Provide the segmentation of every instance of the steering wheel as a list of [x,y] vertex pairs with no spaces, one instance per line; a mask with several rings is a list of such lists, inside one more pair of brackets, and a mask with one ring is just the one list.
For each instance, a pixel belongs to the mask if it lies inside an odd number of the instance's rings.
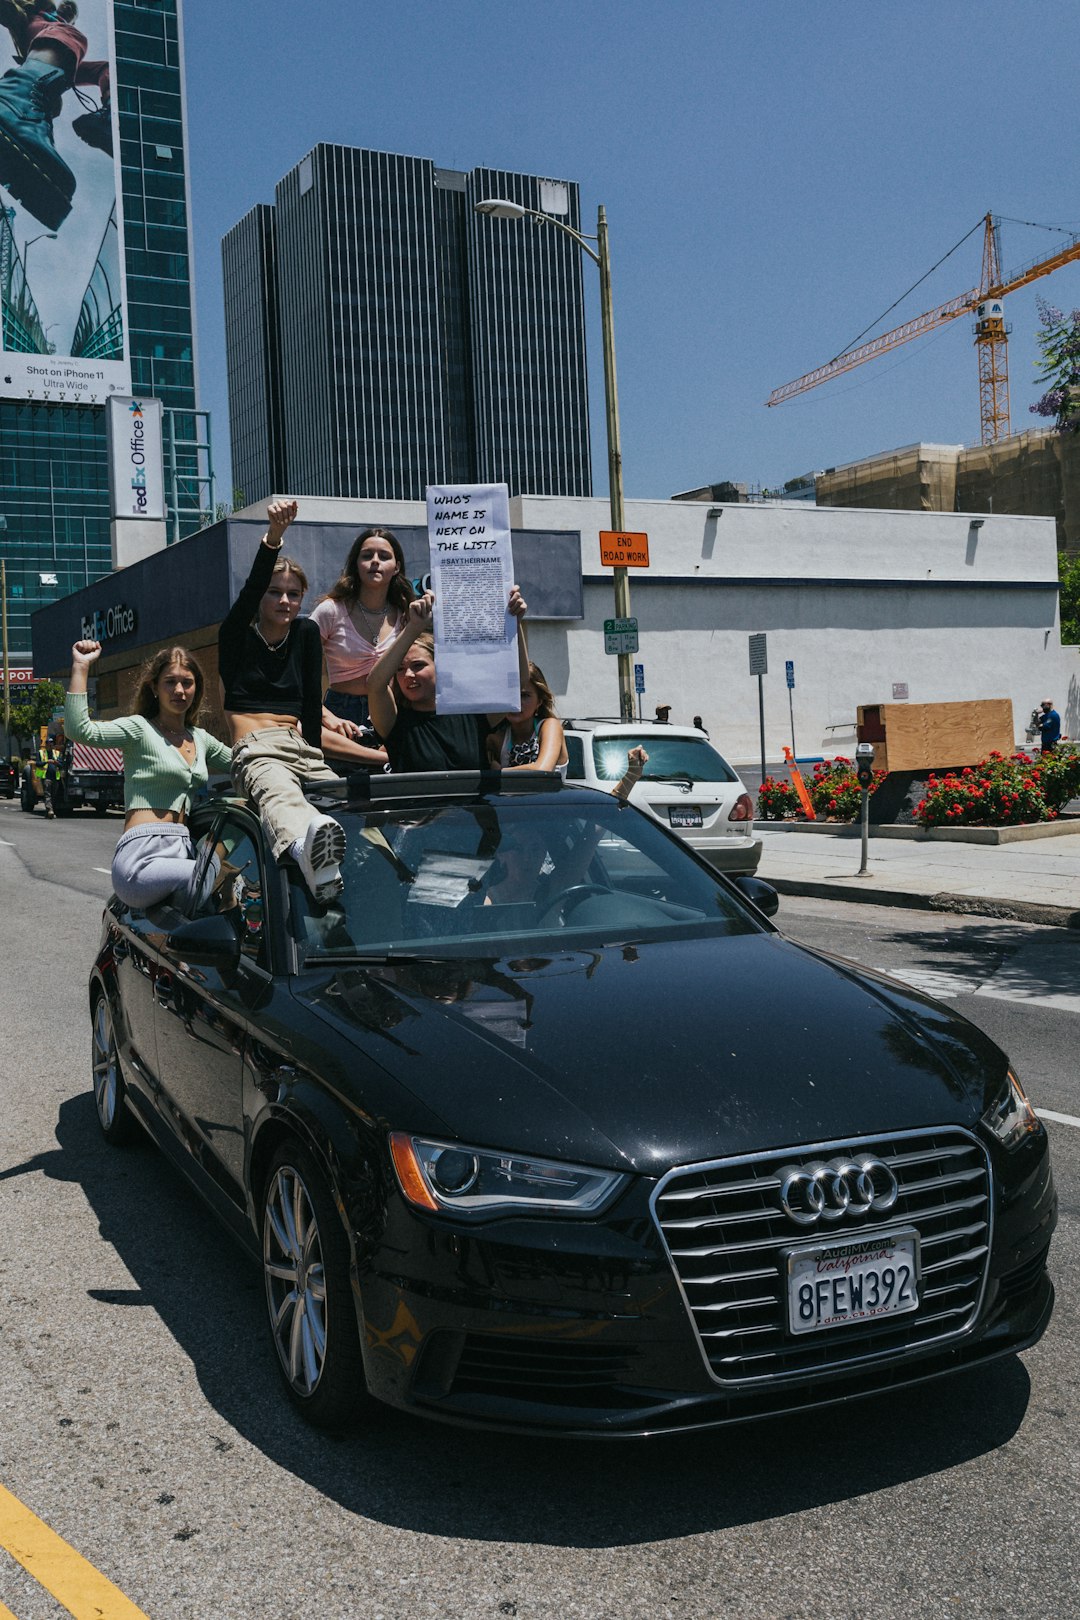
[[608,885],[597,882],[582,882],[570,886],[558,897],[542,918],[540,923],[546,923],[550,919],[565,925],[569,921],[569,916],[583,900],[594,894],[610,895],[614,892]]

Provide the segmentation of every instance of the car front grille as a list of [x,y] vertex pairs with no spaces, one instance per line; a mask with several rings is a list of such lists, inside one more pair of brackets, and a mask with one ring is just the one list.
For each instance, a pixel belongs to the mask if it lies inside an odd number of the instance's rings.
[[[653,1194],[653,1208],[711,1375],[723,1385],[826,1373],[871,1358],[894,1356],[939,1343],[964,1331],[976,1316],[983,1294],[991,1240],[990,1172],[986,1152],[973,1136],[959,1128],[811,1145],[673,1170]],[[838,1242],[899,1227],[919,1230],[921,1267],[918,1309],[908,1314],[851,1322],[807,1334],[791,1335],[787,1320],[785,1249],[809,1243]],[[799,1227],[780,1206],[780,1173],[784,1167],[857,1154],[875,1156],[893,1173],[899,1190],[895,1205],[884,1214],[846,1215],[833,1222]]]

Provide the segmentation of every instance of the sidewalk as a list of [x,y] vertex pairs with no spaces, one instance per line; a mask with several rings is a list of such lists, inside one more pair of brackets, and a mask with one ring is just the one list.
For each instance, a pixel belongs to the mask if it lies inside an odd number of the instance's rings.
[[763,852],[758,875],[782,893],[918,908],[972,913],[1080,929],[1080,831],[1038,841],[994,846],[962,843],[918,842],[870,836],[868,846],[868,876],[858,878],[861,850],[858,828],[837,828],[835,835],[802,832],[795,826],[780,827],[757,823],[755,829],[762,838]]

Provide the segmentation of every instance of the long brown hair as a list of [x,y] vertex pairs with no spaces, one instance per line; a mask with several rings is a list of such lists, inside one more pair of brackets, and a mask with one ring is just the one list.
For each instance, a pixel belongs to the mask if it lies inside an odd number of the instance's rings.
[[204,694],[204,677],[200,665],[188,649],[180,646],[161,649],[146,660],[136,675],[132,699],[132,712],[151,720],[156,718],[161,707],[154,688],[166,669],[175,664],[189,671],[194,676],[195,688],[193,699],[184,715],[184,725],[191,726],[197,721]]
[[352,606],[359,597],[360,583],[357,571],[357,561],[363,545],[370,539],[381,539],[389,544],[394,554],[397,570],[389,585],[387,602],[403,614],[416,594],[405,572],[404,554],[400,543],[392,531],[374,526],[362,532],[351,545],[341,576],[322,600],[334,600]]
[[557,718],[554,695],[540,667],[531,661],[528,666],[529,682],[537,690],[538,700],[536,717],[542,721],[551,718]]

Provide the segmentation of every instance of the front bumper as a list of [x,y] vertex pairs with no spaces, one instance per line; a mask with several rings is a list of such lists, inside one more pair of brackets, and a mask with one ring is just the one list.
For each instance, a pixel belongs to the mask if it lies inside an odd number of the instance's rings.
[[589,1222],[517,1218],[477,1226],[418,1215],[394,1194],[384,1240],[357,1277],[356,1299],[370,1394],[388,1404],[454,1423],[532,1433],[624,1437],[707,1428],[816,1407],[894,1389],[981,1365],[1034,1345],[1048,1324],[1055,1296],[1045,1266],[1056,1209],[1050,1172],[1032,1176],[1029,1162],[1025,1196],[999,1196],[994,1244],[979,1317],[960,1339],[832,1370],[826,1361],[812,1373],[726,1389],[711,1375],[649,1207],[652,1183],[638,1179],[605,1217]]

